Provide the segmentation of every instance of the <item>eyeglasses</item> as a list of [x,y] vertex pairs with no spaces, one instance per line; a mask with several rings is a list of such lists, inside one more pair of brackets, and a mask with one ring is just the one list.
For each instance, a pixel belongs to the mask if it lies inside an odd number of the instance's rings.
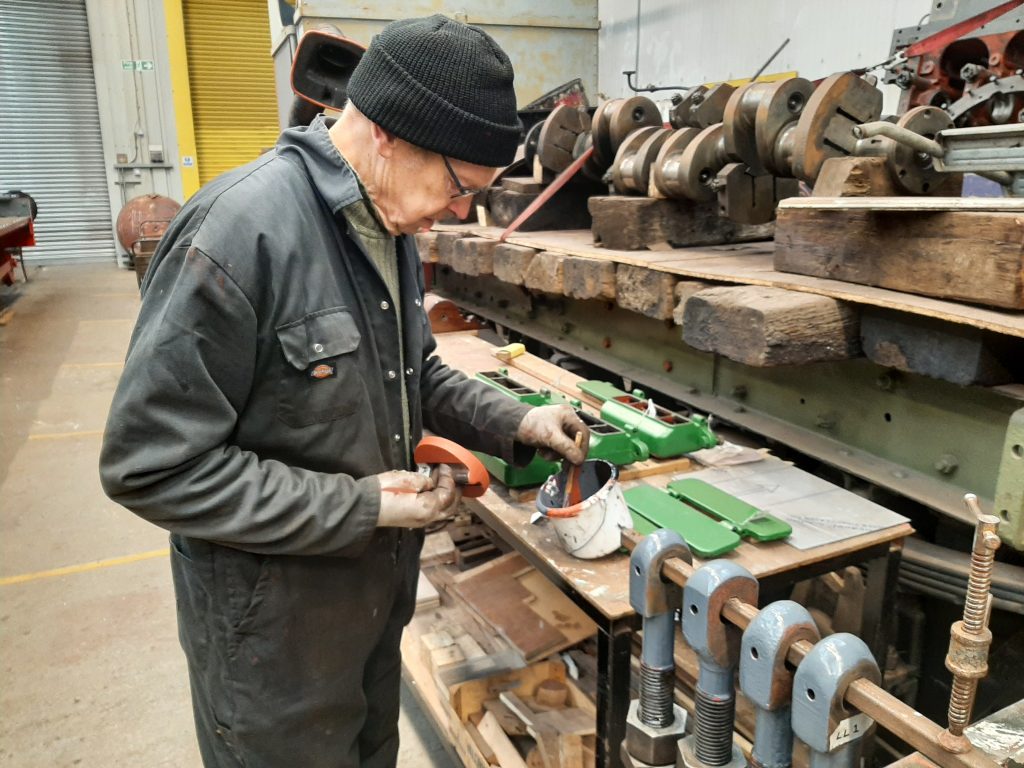
[[442,155],[443,160],[448,173],[458,193],[450,196],[450,199],[455,200],[477,195],[487,187],[473,188],[464,186],[453,169],[447,157]]

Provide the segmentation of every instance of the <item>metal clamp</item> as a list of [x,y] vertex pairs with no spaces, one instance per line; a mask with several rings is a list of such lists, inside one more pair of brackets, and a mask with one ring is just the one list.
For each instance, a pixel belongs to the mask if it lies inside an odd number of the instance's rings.
[[866,679],[878,686],[881,677],[878,666],[868,646],[856,636],[848,633],[836,633],[817,643],[800,664],[794,676],[792,704],[792,729],[796,736],[806,743],[811,750],[810,768],[859,768],[862,738],[874,727],[874,720],[864,714],[848,711],[844,699],[847,687],[857,679]]
[[690,564],[691,553],[682,537],[674,531],[660,528],[647,536],[634,550],[630,559],[630,604],[643,618],[643,634],[639,698],[631,703],[626,720],[626,736],[620,749],[624,765],[635,767],[673,764],[677,756],[677,746],[685,731],[686,713],[674,701],[674,613],[681,602],[681,588],[662,577],[663,566],[669,558],[679,558]]
[[729,561],[715,559],[694,572],[687,581],[683,591],[682,628],[686,641],[699,657],[699,672],[695,693],[695,731],[682,742],[680,764],[686,768],[739,768],[746,764],[742,754],[733,742],[735,710],[734,670],[739,660],[741,640],[741,629],[723,620],[722,609],[727,601],[736,599],[751,605],[757,605],[758,582],[744,567]]
[[739,668],[739,687],[756,709],[755,736],[750,762],[751,768],[789,768],[792,761],[793,737],[790,708],[793,686],[793,672],[786,662],[786,656],[791,645],[803,639],[814,645],[821,637],[809,612],[802,606],[792,601],[784,600],[767,605],[749,624],[742,637]]

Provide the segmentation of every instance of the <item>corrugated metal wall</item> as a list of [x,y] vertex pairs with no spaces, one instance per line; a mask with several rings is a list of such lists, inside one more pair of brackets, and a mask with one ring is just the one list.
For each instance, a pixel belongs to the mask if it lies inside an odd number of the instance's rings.
[[264,0],[185,0],[183,7],[186,46],[200,183],[204,183],[224,172],[254,159],[261,151],[274,145],[279,133],[267,5]]
[[35,234],[38,246],[24,251],[29,259],[115,258],[115,252],[85,0],[71,0],[59,3],[48,0],[0,1],[0,190],[19,189],[32,195],[40,205]]

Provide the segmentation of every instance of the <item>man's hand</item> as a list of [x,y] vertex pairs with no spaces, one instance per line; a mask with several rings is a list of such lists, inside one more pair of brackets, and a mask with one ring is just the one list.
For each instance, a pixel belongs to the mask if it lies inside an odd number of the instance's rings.
[[[581,465],[587,456],[590,435],[588,427],[578,416],[571,406],[562,404],[536,407],[529,411],[522,421],[516,434],[516,439],[524,444],[539,448],[542,456],[551,459],[561,456],[573,464]],[[584,434],[579,448],[575,444],[576,435],[580,433]]]
[[432,476],[406,471],[391,471],[376,475],[382,491],[377,527],[397,527],[420,528],[453,515],[461,498],[461,488],[455,484],[450,466],[441,464]]

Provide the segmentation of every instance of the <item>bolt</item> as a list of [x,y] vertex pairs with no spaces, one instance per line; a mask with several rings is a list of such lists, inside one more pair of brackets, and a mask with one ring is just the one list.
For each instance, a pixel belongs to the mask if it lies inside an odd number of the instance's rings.
[[679,104],[683,101],[683,96],[678,93],[674,93],[671,98],[671,104],[674,106]]
[[602,347],[606,349],[612,347],[612,342],[611,338],[606,336],[602,340]]
[[958,469],[959,463],[957,457],[954,455],[946,453],[938,457],[933,465],[936,470],[942,474],[947,475],[951,475]]
[[665,359],[662,364],[663,370],[666,372],[671,372],[673,369],[673,364],[671,360]]
[[932,61],[924,61],[921,65],[919,70],[921,74],[925,75],[929,74],[934,71],[935,67],[935,63]]
[[982,514],[977,497],[973,494],[966,494],[964,500],[967,510],[977,519],[962,623],[953,624],[949,652],[946,658],[946,666],[954,675],[948,711],[948,727],[938,741],[949,752],[964,752],[971,747],[963,733],[970,720],[976,693],[978,679],[987,672],[987,657],[991,634],[987,627],[990,608],[990,585],[995,552],[1001,543],[998,535],[999,517]]
[[883,391],[890,392],[895,389],[897,382],[897,376],[892,372],[887,372],[878,376],[876,380],[876,385]]

